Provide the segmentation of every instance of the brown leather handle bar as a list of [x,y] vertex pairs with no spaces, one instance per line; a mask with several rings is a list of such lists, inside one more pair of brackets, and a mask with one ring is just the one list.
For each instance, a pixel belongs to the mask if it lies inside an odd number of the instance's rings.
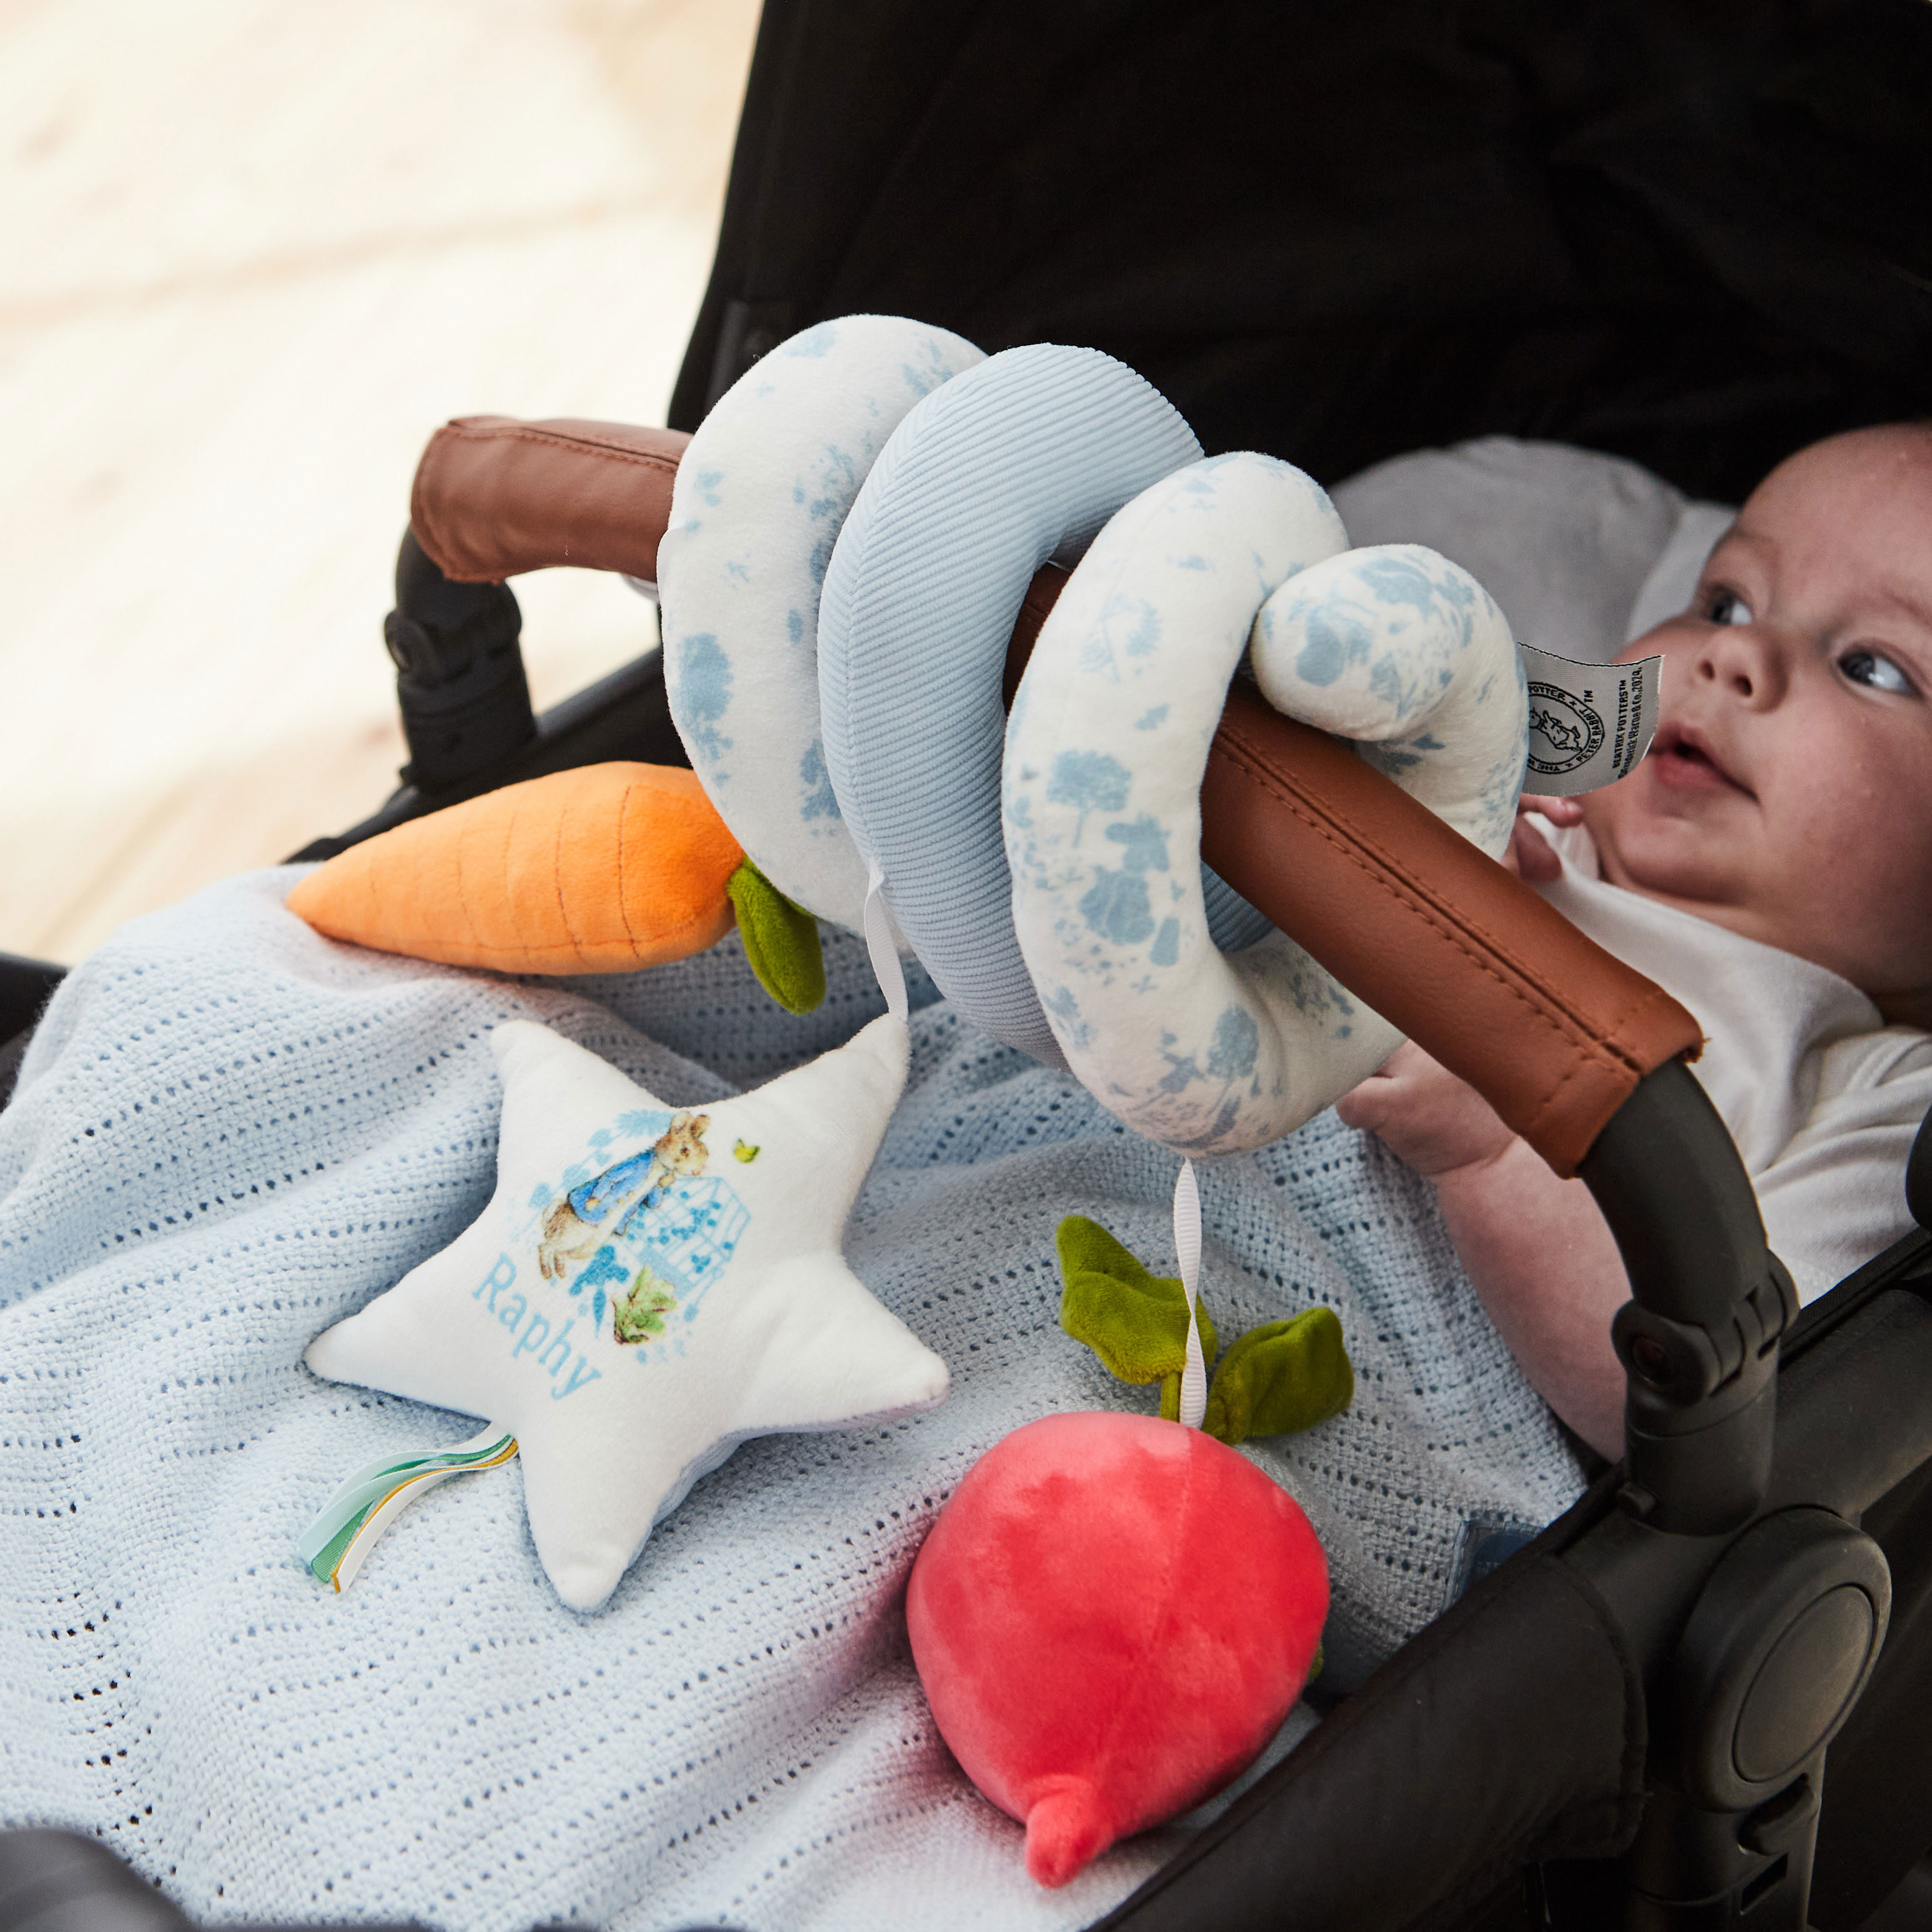
[[436,432],[418,466],[410,515],[418,543],[448,578],[463,582],[496,581],[533,569],[565,566],[616,572],[656,582],[657,544],[669,521],[673,483],[688,436],[677,431],[566,419],[536,422],[484,416],[456,419]]
[[[1572,1175],[1611,1117],[1647,1072],[1698,1047],[1700,1027],[1677,1001],[1584,936],[1516,878],[1333,738],[1279,715],[1238,682],[1213,743],[1202,790],[1203,857],[1220,874],[1354,993],[1478,1090],[1559,1174]],[[411,507],[418,542],[449,578],[478,582],[562,563],[656,579],[657,544],[668,522],[671,485],[686,438],[676,432],[592,423],[470,418],[438,430],[419,466]],[[1009,697],[1066,574],[1048,565],[1036,575],[1018,617],[1006,671]]]

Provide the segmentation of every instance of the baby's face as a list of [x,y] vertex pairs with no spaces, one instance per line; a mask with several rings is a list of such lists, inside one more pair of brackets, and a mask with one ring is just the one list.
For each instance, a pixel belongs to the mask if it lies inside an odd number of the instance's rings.
[[1692,608],[1631,645],[1624,657],[1664,656],[1658,729],[1651,754],[1628,778],[1582,802],[1606,878],[1836,970],[1874,998],[1888,1017],[1927,1024],[1932,1010],[1932,430],[1898,428],[1856,432],[1810,448],[1782,464],[1754,492],[1706,566]]

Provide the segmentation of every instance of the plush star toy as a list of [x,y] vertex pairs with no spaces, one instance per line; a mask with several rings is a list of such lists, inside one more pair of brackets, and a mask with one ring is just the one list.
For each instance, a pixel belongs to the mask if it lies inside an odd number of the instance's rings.
[[[316,1373],[484,1418],[520,1446],[529,1520],[538,1557],[565,1604],[590,1610],[607,1599],[659,1520],[742,1441],[761,1434],[854,1427],[937,1404],[947,1392],[946,1366],[870,1294],[842,1258],[841,1233],[906,1079],[909,1040],[904,1021],[887,1014],[840,1048],[748,1094],[699,1108],[671,1108],[594,1054],[533,1022],[508,1022],[491,1034],[505,1088],[495,1196],[465,1233],[362,1310],[316,1337],[305,1358]],[[377,1479],[363,1515],[378,1514]]]

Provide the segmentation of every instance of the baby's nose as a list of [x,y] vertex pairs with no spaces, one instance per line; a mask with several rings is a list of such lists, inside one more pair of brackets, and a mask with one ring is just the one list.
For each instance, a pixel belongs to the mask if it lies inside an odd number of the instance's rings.
[[1744,625],[1725,625],[1715,628],[1707,638],[1697,665],[1700,678],[1718,685],[1745,703],[1756,707],[1776,702],[1784,689],[1785,678],[1783,657],[1777,640],[1766,628],[1756,622]]

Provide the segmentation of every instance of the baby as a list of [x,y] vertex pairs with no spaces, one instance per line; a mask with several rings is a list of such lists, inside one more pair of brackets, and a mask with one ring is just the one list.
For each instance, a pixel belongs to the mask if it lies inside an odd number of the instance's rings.
[[[1839,435],[1787,459],[1756,488],[1706,566],[1691,608],[1629,646],[1625,657],[1664,656],[1658,730],[1649,756],[1626,780],[1582,800],[1526,802],[1549,830],[1521,818],[1506,860],[1586,933],[1672,992],[1701,1022],[1708,1042],[1695,1070],[1734,1136],[1757,1191],[1772,1246],[1813,1296],[1908,1228],[1901,1178],[1912,1138],[1932,1100],[1932,425],[1898,425]],[[1582,1183],[1559,1180],[1476,1094],[1417,1047],[1406,1045],[1337,1109],[1433,1182],[1451,1241],[1499,1331],[1551,1407],[1598,1450],[1621,1453],[1623,1376],[1608,1340],[1611,1316],[1630,1292],[1615,1242]]]

